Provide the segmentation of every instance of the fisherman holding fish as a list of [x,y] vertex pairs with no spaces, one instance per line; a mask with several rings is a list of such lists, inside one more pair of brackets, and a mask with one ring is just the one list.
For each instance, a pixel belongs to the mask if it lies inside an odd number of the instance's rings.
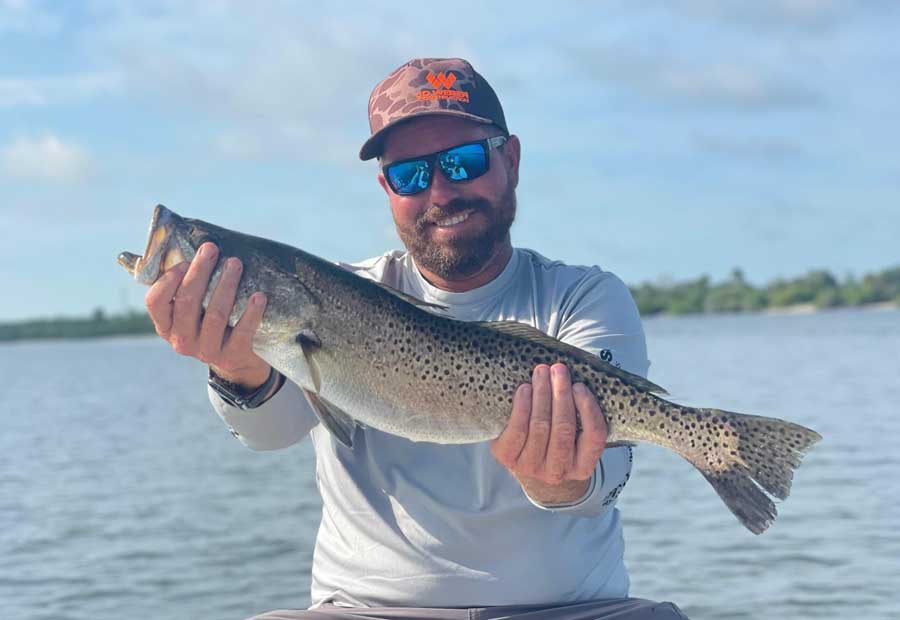
[[[205,242],[192,260],[169,268],[150,288],[145,302],[158,332],[178,352],[209,364],[211,403],[237,438],[253,450],[283,449],[309,436],[317,454],[316,478],[324,505],[312,565],[312,609],[272,611],[257,619],[425,619],[518,618],[534,620],[685,618],[676,605],[630,598],[622,529],[615,501],[628,481],[632,465],[632,449],[623,445],[607,447],[607,424],[597,398],[564,363],[531,362],[531,381],[510,388],[508,423],[493,441],[442,440],[443,427],[432,428],[436,441],[413,441],[353,421],[280,373],[250,348],[270,299],[258,291],[250,296],[239,322],[228,328],[243,265],[233,256],[220,264],[217,245]],[[405,251],[394,251],[360,263],[340,266],[459,320],[518,322],[597,356],[615,368],[645,377],[649,364],[640,317],[628,289],[616,275],[596,267],[570,266],[511,244],[510,229],[515,217],[521,145],[509,131],[495,90],[462,59],[415,59],[396,69],[375,87],[369,101],[370,136],[360,151],[361,160],[379,159],[378,180],[386,195]],[[440,363],[421,372],[441,392],[427,397],[463,403],[494,379],[479,357],[452,357],[448,345]],[[396,341],[396,365],[413,364],[425,353],[415,341]],[[448,373],[472,370],[468,383],[440,384]],[[316,334],[299,334],[297,347],[318,347]],[[391,369],[371,367],[391,390]]]

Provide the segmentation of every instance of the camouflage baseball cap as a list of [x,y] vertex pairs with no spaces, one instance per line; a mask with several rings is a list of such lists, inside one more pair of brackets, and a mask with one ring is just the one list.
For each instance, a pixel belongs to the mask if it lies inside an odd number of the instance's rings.
[[369,160],[381,154],[386,131],[393,126],[418,116],[443,114],[457,116],[488,124],[494,124],[508,134],[504,113],[495,92],[484,78],[474,70],[469,62],[458,58],[422,58],[412,60],[397,68],[374,88],[368,103],[368,112],[371,135],[361,148],[360,155],[361,160]]

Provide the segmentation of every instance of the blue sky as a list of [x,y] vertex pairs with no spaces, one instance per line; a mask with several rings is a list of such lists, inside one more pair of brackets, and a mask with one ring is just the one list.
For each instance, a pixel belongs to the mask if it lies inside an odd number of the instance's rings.
[[331,259],[358,260],[399,246],[374,162],[359,162],[356,152],[368,134],[366,106],[370,89],[387,73],[413,56],[461,56],[471,61],[499,93],[510,128],[524,143],[515,243],[568,262],[601,265],[629,282],[708,275],[721,280],[737,265],[756,284],[818,268],[858,275],[900,263],[900,79],[900,2],[811,0],[486,3],[478,2],[351,3],[239,2],[49,2],[0,0],[0,279],[3,283],[0,320],[141,308],[144,291],[114,261],[120,250],[142,251],[152,206],[162,202],[179,213],[295,245]]

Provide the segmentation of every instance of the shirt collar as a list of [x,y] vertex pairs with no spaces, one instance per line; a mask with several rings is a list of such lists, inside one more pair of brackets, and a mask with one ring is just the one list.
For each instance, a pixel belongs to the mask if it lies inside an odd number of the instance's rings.
[[504,268],[494,279],[477,288],[462,292],[452,292],[441,289],[433,285],[424,278],[416,265],[412,255],[407,252],[405,261],[407,278],[416,290],[421,293],[424,300],[434,302],[453,307],[474,305],[496,297],[514,281],[520,258],[518,249],[514,248]]

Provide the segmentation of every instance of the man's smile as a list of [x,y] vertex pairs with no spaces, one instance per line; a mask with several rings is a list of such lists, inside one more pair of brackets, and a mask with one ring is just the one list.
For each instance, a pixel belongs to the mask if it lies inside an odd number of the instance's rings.
[[472,208],[454,216],[442,219],[436,222],[436,226],[443,228],[451,228],[467,220],[473,211]]

